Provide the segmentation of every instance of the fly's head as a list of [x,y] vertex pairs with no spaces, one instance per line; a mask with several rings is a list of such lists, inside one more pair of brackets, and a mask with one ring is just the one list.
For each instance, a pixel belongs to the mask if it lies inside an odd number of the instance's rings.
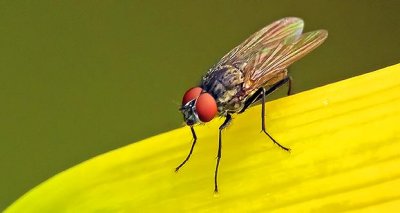
[[183,115],[185,121],[187,125],[192,126],[198,123],[203,123],[211,121],[215,117],[217,113],[217,105],[215,100],[213,96],[205,91],[199,87],[195,87],[188,90],[184,95],[182,101],[182,106],[180,109]]

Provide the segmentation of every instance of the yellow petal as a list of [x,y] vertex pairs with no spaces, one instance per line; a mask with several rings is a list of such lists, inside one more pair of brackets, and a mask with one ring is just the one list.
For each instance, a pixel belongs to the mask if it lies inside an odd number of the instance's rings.
[[235,117],[230,127],[223,131],[223,145],[219,176],[220,193],[213,194],[213,179],[218,136],[218,127],[224,120],[218,119],[206,125],[197,127],[198,142],[191,160],[176,174],[173,169],[187,156],[191,143],[191,136],[189,128],[181,128],[155,136],[94,158],[59,174],[31,190],[8,208],[6,212],[171,212],[191,211],[212,212],[220,211],[229,212],[246,212],[250,211],[269,212],[337,212],[341,211],[394,212],[400,208],[400,64],[367,74],[298,94],[267,103],[267,130],[282,144],[291,148],[291,153],[285,152],[272,143],[260,130],[260,106],[253,107],[244,113]]

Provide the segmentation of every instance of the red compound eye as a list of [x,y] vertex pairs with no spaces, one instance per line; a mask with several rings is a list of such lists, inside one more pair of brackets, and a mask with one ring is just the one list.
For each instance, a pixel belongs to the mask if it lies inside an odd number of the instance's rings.
[[195,88],[192,88],[187,91],[186,92],[183,97],[182,102],[182,106],[186,104],[190,101],[199,97],[202,91],[202,88],[198,87],[193,87]]
[[216,116],[217,112],[217,105],[215,100],[213,96],[212,96],[208,93],[203,93],[197,98],[196,107],[196,111],[200,120],[203,122],[208,122],[210,121]]

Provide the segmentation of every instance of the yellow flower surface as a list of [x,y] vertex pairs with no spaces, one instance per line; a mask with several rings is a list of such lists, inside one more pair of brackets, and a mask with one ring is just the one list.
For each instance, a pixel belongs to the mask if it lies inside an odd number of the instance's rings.
[[91,159],[61,173],[34,188],[10,206],[6,212],[206,212],[339,212],[346,211],[369,212],[397,212],[400,208],[400,64],[373,72],[270,102],[266,104],[266,114],[267,130],[283,145],[292,148],[291,153],[285,152],[271,142],[267,136],[260,132],[261,123],[260,106],[252,107],[244,113],[235,117],[232,123],[223,133],[222,156],[219,173],[219,194],[214,194],[213,178],[218,144],[218,128],[224,119],[216,119],[208,124],[196,127],[198,141],[191,159],[177,174],[173,169],[187,156],[191,143],[191,134],[188,127],[178,129],[149,138]]

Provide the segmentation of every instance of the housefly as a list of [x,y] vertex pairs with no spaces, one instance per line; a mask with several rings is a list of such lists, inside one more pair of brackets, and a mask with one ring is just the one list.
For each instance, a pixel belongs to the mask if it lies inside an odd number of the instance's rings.
[[214,177],[214,191],[218,193],[218,185],[217,181],[219,162],[220,164],[222,143],[221,134],[222,130],[228,126],[232,119],[231,114],[236,113],[242,113],[249,107],[261,100],[262,107],[261,118],[261,129],[275,144],[284,150],[291,151],[277,142],[266,130],[265,125],[265,97],[286,83],[288,84],[288,96],[291,91],[291,80],[287,68],[293,63],[301,58],[324,42],[328,35],[327,30],[318,30],[306,33],[302,33],[304,23],[302,19],[294,17],[287,17],[274,22],[266,26],[252,35],[239,45],[226,54],[221,60],[208,70],[208,71],[202,79],[199,86],[191,88],[184,94],[180,110],[182,113],[186,124],[190,127],[193,138],[193,142],[189,152],[186,158],[174,171],[178,171],[189,159],[192,153],[197,140],[194,125],[211,121],[215,116],[226,117],[219,129],[218,149]]

